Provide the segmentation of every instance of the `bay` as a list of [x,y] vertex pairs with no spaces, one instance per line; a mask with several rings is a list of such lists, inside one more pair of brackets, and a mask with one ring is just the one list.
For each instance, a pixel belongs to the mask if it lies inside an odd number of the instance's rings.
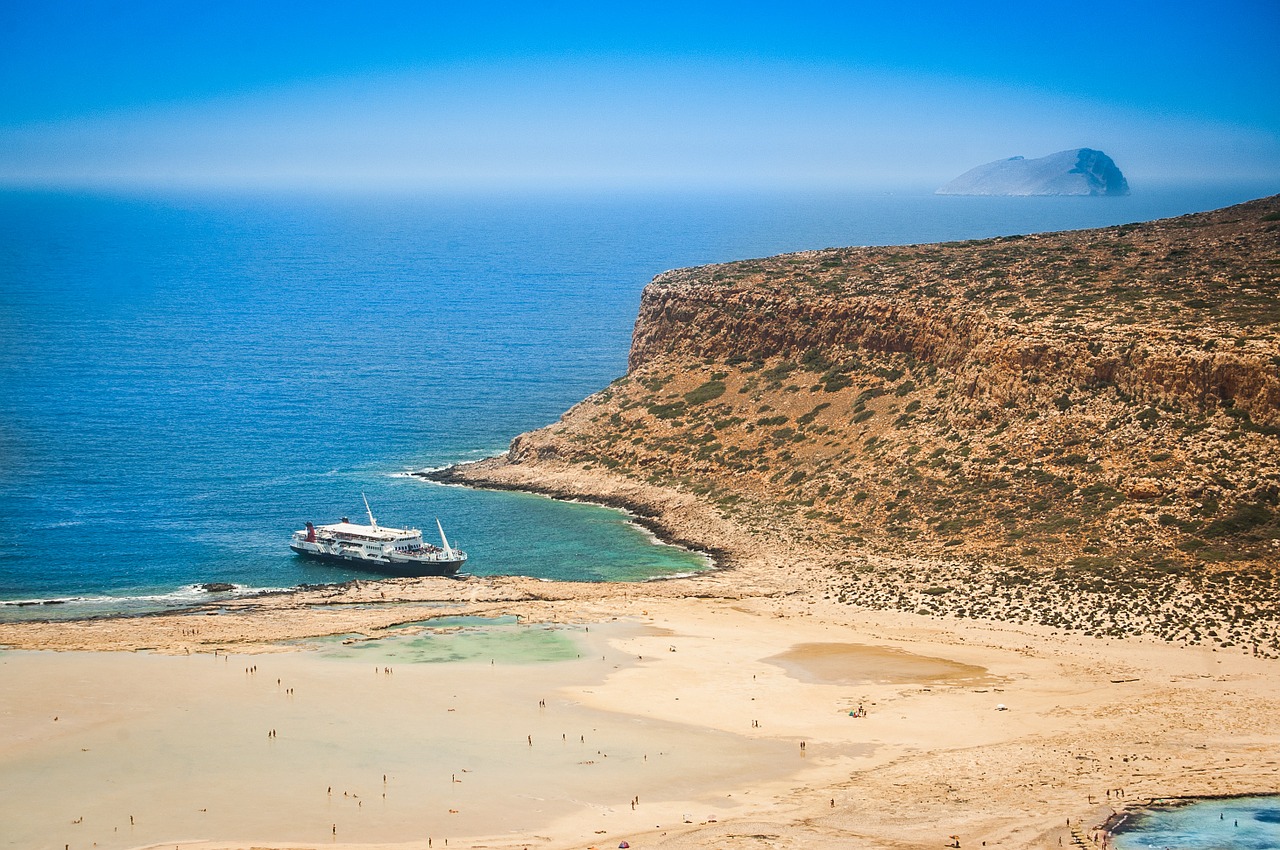
[[[925,192],[796,194],[333,195],[0,193],[0,612],[0,620],[147,610],[200,598],[199,582],[228,582],[249,589],[346,580],[361,574],[301,561],[285,547],[290,533],[304,522],[362,516],[364,492],[383,525],[433,527],[435,516],[469,556],[468,572],[600,581],[641,580],[697,570],[706,563],[694,553],[658,544],[614,510],[513,493],[480,492],[428,484],[405,473],[496,454],[517,434],[550,423],[569,407],[623,373],[640,291],[653,275],[669,268],[841,245],[929,242],[1109,225],[1209,209],[1267,194],[1263,186],[1138,187],[1128,198],[955,198]],[[17,603],[65,599],[56,606]]]

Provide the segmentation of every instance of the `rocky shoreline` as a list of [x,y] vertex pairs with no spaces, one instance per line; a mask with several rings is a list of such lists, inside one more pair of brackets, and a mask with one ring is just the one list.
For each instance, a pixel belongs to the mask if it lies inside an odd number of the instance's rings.
[[927,616],[1040,624],[1097,637],[1151,636],[1169,642],[1280,658],[1280,310],[1280,199],[1278,195],[1223,210],[1113,228],[939,245],[832,249],[663,273],[644,290],[627,375],[568,410],[558,423],[514,438],[507,455],[447,472],[449,481],[624,505],[669,538],[719,550],[742,573],[775,579],[780,565],[752,564],[761,552],[781,552],[804,565],[804,591],[857,608],[900,610]]
[[[534,459],[518,462],[502,456],[422,475],[435,481],[490,489],[532,492],[561,499],[587,501],[625,510],[660,539],[710,554],[719,566],[740,575],[744,586],[767,586],[774,591],[801,590],[856,608],[902,611],[928,617],[983,620],[1049,626],[1094,637],[1151,637],[1177,644],[1203,645],[1270,658],[1280,657],[1280,574],[1267,570],[1231,573],[1208,571],[1115,575],[1057,570],[1034,571],[1016,565],[994,565],[962,560],[946,561],[907,554],[836,552],[821,544],[798,542],[804,533],[795,532],[790,540],[770,536],[768,528],[746,528],[739,517],[729,518],[691,494],[653,484],[635,482],[612,473]],[[765,554],[785,550],[802,568],[798,571],[781,570]]]
[[517,483],[500,475],[486,475],[486,471],[491,471],[499,467],[505,456],[415,473],[415,477],[441,484],[466,486],[475,489],[529,493],[565,501],[582,502],[623,511],[630,521],[649,532],[662,543],[683,548],[704,555],[714,569],[730,569],[734,567],[734,555],[731,550],[709,545],[702,541],[685,539],[680,529],[671,525],[653,503],[635,496],[610,493],[603,495],[590,495],[535,480],[528,480]]

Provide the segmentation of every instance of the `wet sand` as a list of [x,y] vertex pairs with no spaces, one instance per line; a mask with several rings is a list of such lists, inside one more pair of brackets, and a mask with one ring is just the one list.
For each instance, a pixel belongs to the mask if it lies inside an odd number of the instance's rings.
[[[7,789],[0,801],[5,846],[130,848],[205,837],[247,842],[330,842],[336,833],[345,842],[368,843],[487,834],[531,836],[555,819],[589,812],[635,825],[632,798],[643,800],[643,820],[676,818],[672,798],[695,804],[700,815],[733,809],[720,790],[748,772],[781,776],[803,765],[791,746],[702,727],[592,709],[584,704],[610,673],[639,662],[611,647],[611,640],[636,632],[636,626],[610,624],[572,630],[556,648],[578,650],[568,659],[525,662],[516,657],[441,663],[416,661],[406,647],[366,641],[351,655],[303,650],[286,654],[165,656],[143,653],[1,653],[0,667],[7,686],[0,698],[0,767]],[[536,626],[451,636],[431,634],[421,640],[445,645],[458,640],[497,648],[503,637],[538,635]]]
[[766,660],[776,664],[801,681],[838,684],[906,684],[967,684],[974,685],[993,684],[998,681],[983,667],[958,663],[947,659],[923,656],[890,647],[835,643],[809,643],[798,645],[787,651]]

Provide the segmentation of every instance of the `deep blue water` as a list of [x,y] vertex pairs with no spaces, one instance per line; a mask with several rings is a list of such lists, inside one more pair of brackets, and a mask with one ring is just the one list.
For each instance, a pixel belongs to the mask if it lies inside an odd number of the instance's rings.
[[549,423],[571,405],[623,373],[639,293],[651,276],[668,268],[838,245],[910,243],[1097,226],[1203,210],[1264,195],[1276,186],[1137,189],[1131,198],[942,198],[923,192],[884,194],[670,196],[136,196],[0,192],[0,601],[108,596],[106,603],[34,608],[0,604],[0,619],[128,609],[142,596],[174,594],[197,582],[224,581],[255,588],[341,580],[360,575],[299,560],[286,549],[287,537],[304,522],[361,516],[363,491],[383,524],[433,527],[436,515],[470,556],[469,572],[596,580],[634,580],[698,568],[698,557],[651,541],[616,512],[529,496],[438,487],[402,474],[500,452],[515,434]]
[[1187,805],[1149,810],[1125,826],[1126,830],[1115,835],[1114,845],[1117,850],[1164,850],[1171,847],[1180,850],[1280,850],[1280,796],[1258,796],[1200,801]]

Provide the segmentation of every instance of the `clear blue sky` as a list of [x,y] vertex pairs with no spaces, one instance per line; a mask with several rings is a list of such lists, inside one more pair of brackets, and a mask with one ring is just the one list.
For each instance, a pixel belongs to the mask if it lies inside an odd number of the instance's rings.
[[980,162],[1088,145],[1110,152],[1134,182],[1191,179],[1280,181],[1280,0],[1026,4],[824,2],[443,4],[428,2],[96,2],[8,0],[0,5],[0,183],[84,185],[182,184],[416,186],[824,186],[937,184]]

